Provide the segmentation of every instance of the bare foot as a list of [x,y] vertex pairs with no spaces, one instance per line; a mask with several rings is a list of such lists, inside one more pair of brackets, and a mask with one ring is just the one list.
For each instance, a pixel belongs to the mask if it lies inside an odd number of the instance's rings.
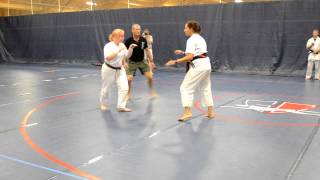
[[188,120],[192,117],[192,114],[190,113],[186,113],[182,115],[178,120],[179,121],[184,122]]
[[108,109],[107,105],[101,104],[100,107],[101,111],[104,112],[108,110]]
[[117,108],[118,112],[131,112],[132,110],[128,108],[118,108],[118,110]]
[[205,114],[205,118],[206,117],[210,119],[214,118],[215,117],[215,113],[213,112],[208,112]]

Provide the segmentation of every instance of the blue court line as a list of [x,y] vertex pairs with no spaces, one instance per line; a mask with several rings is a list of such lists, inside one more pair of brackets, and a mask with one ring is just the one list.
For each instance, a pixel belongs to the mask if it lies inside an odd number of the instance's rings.
[[15,158],[0,154],[0,158],[16,162],[22,164],[37,168],[45,170],[59,174],[64,175],[75,178],[75,179],[86,180],[88,179],[83,177],[78,176],[68,173],[57,170],[43,166],[31,163],[26,161],[20,160]]

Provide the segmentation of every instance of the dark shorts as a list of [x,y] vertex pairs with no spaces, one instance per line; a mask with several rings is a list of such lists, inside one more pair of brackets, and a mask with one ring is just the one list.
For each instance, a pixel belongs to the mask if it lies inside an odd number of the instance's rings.
[[150,71],[150,67],[149,64],[144,61],[139,62],[135,62],[129,61],[128,65],[127,74],[128,75],[134,75],[137,69],[139,69],[142,74],[146,73],[144,72],[148,72]]

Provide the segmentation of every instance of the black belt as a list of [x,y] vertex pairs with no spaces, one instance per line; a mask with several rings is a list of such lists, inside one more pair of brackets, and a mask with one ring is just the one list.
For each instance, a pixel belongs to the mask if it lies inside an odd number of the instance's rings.
[[319,54],[317,53],[319,52],[315,53],[314,52],[313,50],[309,49],[309,55],[311,53],[315,54]]
[[194,69],[194,64],[191,62],[197,59],[204,58],[208,57],[207,56],[207,53],[203,53],[203,54],[193,57],[193,59],[189,62],[186,63],[186,72],[188,72],[190,68],[190,64]]
[[106,65],[110,68],[116,70],[121,70],[121,67],[116,67],[112,66],[105,62]]

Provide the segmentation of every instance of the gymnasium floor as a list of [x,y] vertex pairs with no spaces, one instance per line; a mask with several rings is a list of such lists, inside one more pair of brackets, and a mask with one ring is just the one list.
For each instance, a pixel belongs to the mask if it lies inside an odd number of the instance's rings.
[[185,73],[169,71],[158,71],[155,75],[155,85],[160,97],[153,99],[149,98],[145,78],[138,73],[133,82],[133,97],[127,106],[134,110],[130,113],[118,113],[115,108],[116,98],[116,88],[111,91],[111,111],[102,113],[99,109],[100,72],[98,67],[91,67],[52,65],[30,65],[0,64],[0,180],[49,180],[94,179],[117,180],[275,180],[320,180],[320,136],[319,132],[320,120],[320,81],[306,81],[301,77],[287,77],[232,74],[216,74],[212,76],[214,100],[217,117],[211,121],[201,116],[204,109],[196,96],[193,110],[194,118],[185,123],[177,122],[177,118],[181,113],[179,86]]

